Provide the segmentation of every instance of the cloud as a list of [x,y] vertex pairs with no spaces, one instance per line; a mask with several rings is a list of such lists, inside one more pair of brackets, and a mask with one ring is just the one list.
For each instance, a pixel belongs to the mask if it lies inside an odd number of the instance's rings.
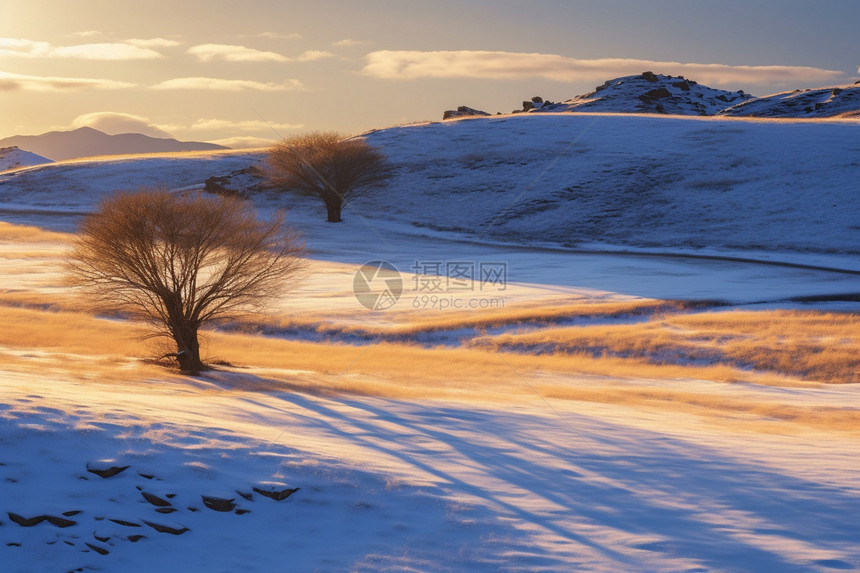
[[126,133],[141,133],[152,137],[171,138],[170,134],[157,126],[153,125],[148,118],[136,115],[118,112],[95,112],[81,115],[74,119],[72,123],[73,128],[88,126],[112,135]]
[[373,77],[387,79],[452,78],[510,79],[539,78],[562,82],[601,81],[614,77],[637,74],[649,69],[657,73],[688,76],[703,83],[714,85],[745,83],[761,84],[771,83],[828,82],[844,76],[844,72],[810,67],[790,66],[735,66],[723,64],[708,64],[669,62],[635,59],[579,59],[550,54],[490,51],[390,51],[374,51],[365,56],[366,62],[363,73]]
[[260,120],[251,120],[237,121],[218,119],[210,119],[205,118],[197,120],[190,128],[193,130],[219,130],[242,131],[248,132],[253,131],[275,131],[300,129],[304,127],[302,124],[290,124],[267,122]]
[[310,61],[314,61],[327,58],[334,57],[334,54],[326,51],[316,50],[309,50],[292,59],[298,61],[305,62]]
[[0,72],[0,91],[26,90],[31,91],[58,91],[88,89],[122,89],[132,87],[136,84],[105,79],[34,76]]
[[349,39],[349,38],[334,42],[330,45],[337,47],[346,47],[355,46],[367,43],[368,42]]
[[127,39],[125,42],[134,46],[142,48],[168,48],[177,46],[182,44],[179,41],[162,38],[143,39]]
[[194,55],[201,61],[205,62],[214,61],[241,62],[285,62],[290,60],[286,57],[275,52],[263,51],[238,45],[218,44],[210,44],[212,43],[194,46],[188,49],[187,53]]
[[239,136],[212,140],[208,142],[235,149],[269,148],[280,140],[276,138],[266,138],[250,136]]
[[291,79],[279,84],[271,82],[266,83],[249,80],[237,80],[203,77],[186,77],[167,80],[151,87],[152,89],[165,90],[204,90],[227,91],[293,91],[305,89],[299,80]]
[[204,44],[190,47],[186,52],[195,56],[202,62],[216,61],[237,62],[270,62],[313,61],[334,56],[327,51],[313,50],[306,51],[295,57],[288,57],[274,52],[257,50],[246,46],[222,44]]
[[156,59],[164,57],[159,53],[147,47],[138,46],[127,42],[111,43],[95,43],[66,46],[54,46],[47,42],[13,38],[0,38],[0,57],[41,58],[65,58],[95,60],[135,60]]
[[294,33],[284,34],[273,32],[263,32],[256,34],[242,34],[237,37],[244,38],[249,37],[256,38],[279,39],[298,39],[302,38],[302,35],[298,33]]

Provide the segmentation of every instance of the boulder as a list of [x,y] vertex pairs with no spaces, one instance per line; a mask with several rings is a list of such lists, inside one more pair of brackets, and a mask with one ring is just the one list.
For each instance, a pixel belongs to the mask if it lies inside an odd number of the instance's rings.
[[671,97],[673,95],[665,87],[661,87],[649,91],[644,94],[645,97],[651,100]]
[[155,495],[147,493],[148,492],[140,491],[141,494],[147,502],[158,507],[164,507],[171,506],[171,503],[168,501]]
[[23,527],[32,527],[39,524],[45,520],[45,516],[41,515],[35,516],[31,518],[26,518],[20,515],[10,512],[7,513],[10,520],[14,522]]
[[143,520],[142,519],[143,523],[159,532],[164,533],[175,535],[180,535],[190,530],[189,528],[181,526],[175,525],[174,526],[156,523]]
[[656,83],[658,80],[657,76],[652,72],[650,71],[646,71],[641,74],[641,75],[645,80],[652,83]]
[[141,527],[141,525],[137,523],[124,520],[120,519],[109,518],[109,521],[125,527]]
[[255,487],[252,489],[261,495],[279,501],[285,499],[300,489],[298,488],[284,488],[269,486],[265,487]]
[[128,464],[124,466],[119,466],[108,464],[103,464],[93,463],[87,465],[87,471],[96,475],[104,479],[110,478],[115,476],[129,468]]
[[109,550],[103,547],[87,542],[86,541],[85,545],[97,553],[101,555],[105,555],[109,554]]
[[57,516],[45,515],[44,519],[56,527],[63,528],[69,527],[77,524],[77,522],[72,520]]
[[472,117],[487,116],[491,115],[490,113],[465,106],[460,106],[455,110],[447,110],[443,112],[443,120],[465,117]]
[[229,177],[221,176],[212,176],[205,180],[205,192],[220,195],[233,195],[237,194],[235,190],[228,189],[227,186],[230,182]]
[[218,498],[204,495],[205,496],[201,496],[203,502],[206,507],[215,511],[224,512],[229,512],[236,508],[235,499]]

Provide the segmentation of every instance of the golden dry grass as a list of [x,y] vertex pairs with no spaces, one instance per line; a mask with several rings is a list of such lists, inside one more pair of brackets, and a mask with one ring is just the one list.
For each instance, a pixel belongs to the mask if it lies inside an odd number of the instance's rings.
[[424,333],[470,329],[478,330],[501,327],[536,326],[548,327],[561,320],[567,320],[602,317],[613,318],[638,316],[670,312],[680,312],[689,306],[681,301],[662,301],[650,299],[616,300],[609,301],[581,296],[564,296],[560,297],[548,297],[540,301],[524,302],[494,308],[461,310],[419,312],[393,309],[386,312],[385,321],[358,325],[353,322],[338,322],[344,314],[330,313],[324,314],[308,311],[281,316],[267,318],[264,324],[250,320],[244,321],[249,330],[264,327],[279,329],[296,329],[339,334],[360,334],[384,338],[409,337]]
[[[242,334],[206,332],[202,335],[206,354],[211,361],[221,361],[241,367],[299,370],[319,373],[328,377],[340,377],[339,388],[357,392],[367,385],[367,379],[358,384],[358,378],[379,377],[386,384],[401,384],[415,395],[432,396],[449,389],[481,387],[481,392],[509,386],[523,387],[522,377],[541,372],[554,372],[565,375],[574,373],[623,377],[676,378],[696,378],[725,381],[746,380],[765,382],[770,378],[722,366],[700,368],[677,365],[651,365],[647,361],[564,354],[541,356],[525,354],[500,354],[482,349],[458,348],[428,348],[407,344],[384,343],[361,346],[304,342]],[[0,347],[55,351],[84,355],[146,358],[151,352],[151,346],[141,340],[146,330],[142,325],[120,321],[99,319],[82,312],[0,307]]]
[[636,324],[549,328],[533,332],[481,338],[476,344],[498,350],[539,351],[560,354],[588,353],[600,356],[612,356],[643,360],[655,365],[678,364],[717,364],[828,383],[860,383],[860,316],[848,313],[830,313],[778,310],[774,311],[740,311],[666,316]]
[[63,244],[67,242],[69,238],[67,234],[48,231],[36,227],[21,225],[16,225],[0,221],[0,241],[12,241],[50,243],[56,243]]
[[[860,432],[860,413],[857,408],[764,399],[750,401],[722,390],[732,386],[696,384],[689,381],[742,382],[764,385],[818,388],[822,382],[860,382],[860,317],[850,314],[788,311],[720,312],[689,314],[685,304],[664,301],[565,297],[530,301],[504,308],[438,314],[399,312],[383,324],[325,323],[316,307],[302,307],[294,317],[262,321],[262,325],[401,336],[405,339],[433,330],[479,329],[503,326],[522,331],[478,338],[474,347],[434,348],[391,342],[359,346],[286,340],[241,333],[207,332],[202,336],[206,359],[231,364],[223,391],[303,391],[319,393],[353,393],[404,399],[454,399],[513,403],[547,399],[654,410],[668,416],[693,414],[711,422],[758,431],[800,431],[804,428]],[[0,223],[0,235],[21,278],[11,277],[12,289],[0,290],[0,360],[4,369],[62,374],[88,383],[111,384],[188,383],[175,373],[140,360],[154,354],[152,343],[142,341],[143,325],[99,318],[84,310],[86,304],[60,288],[43,288],[41,274],[60,264],[69,236]],[[632,324],[556,327],[558,320],[596,317],[615,318],[630,316],[646,320]]]
[[0,307],[0,346],[46,350],[60,350],[64,352],[86,355],[105,355],[128,356],[140,355],[142,349],[140,341],[143,329],[133,324],[117,321],[98,319],[89,314],[78,312],[44,310],[29,308],[18,308]]
[[[204,336],[207,355],[230,363],[226,370],[238,373],[233,387],[225,383],[223,391],[300,391],[331,394],[350,393],[402,399],[449,399],[509,403],[547,399],[608,404],[638,409],[655,409],[667,415],[692,414],[714,423],[756,431],[800,432],[804,428],[848,432],[860,432],[860,410],[762,401],[750,402],[742,398],[710,391],[698,392],[683,384],[672,385],[671,380],[747,381],[762,384],[793,385],[790,379],[738,370],[727,366],[693,367],[674,364],[656,365],[640,359],[602,358],[561,353],[553,355],[503,354],[475,348],[426,348],[404,344],[380,344],[357,346],[290,341],[249,335],[208,332]],[[137,360],[150,350],[136,335],[143,331],[126,322],[101,320],[84,313],[0,307],[0,351],[5,369],[42,369],[47,376],[55,373],[98,384],[142,384],[154,379],[176,382],[179,375]]]

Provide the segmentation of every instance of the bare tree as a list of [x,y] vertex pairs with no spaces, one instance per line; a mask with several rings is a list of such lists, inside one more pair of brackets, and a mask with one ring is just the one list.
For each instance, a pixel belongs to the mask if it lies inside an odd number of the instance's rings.
[[335,132],[314,132],[283,140],[268,151],[269,180],[276,186],[305,191],[323,200],[326,206],[328,222],[340,222],[343,208],[354,199],[362,195],[389,175],[387,164],[383,155],[363,140],[355,138],[347,139]]
[[200,357],[198,330],[205,324],[262,309],[266,303],[281,293],[301,266],[301,248],[296,233],[285,227],[281,213],[268,222],[258,219],[252,205],[235,198],[144,190],[114,196],[102,202],[97,212],[85,218],[76,237],[70,267],[70,280],[94,297],[96,307],[133,314],[155,325],[156,331],[175,340],[177,360],[182,371],[195,374],[206,368]]

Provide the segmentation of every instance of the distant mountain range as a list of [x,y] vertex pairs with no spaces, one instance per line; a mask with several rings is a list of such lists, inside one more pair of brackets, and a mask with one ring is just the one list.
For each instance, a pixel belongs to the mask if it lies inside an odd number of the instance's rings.
[[[573,112],[669,114],[678,115],[807,118],[842,117],[860,117],[860,84],[794,91],[757,98],[740,90],[732,91],[710,88],[682,76],[661,75],[647,71],[640,74],[608,80],[593,91],[562,102],[549,102],[538,96],[522,103],[522,108],[512,113]],[[443,119],[491,114],[464,106],[457,109],[444,112]]]
[[152,137],[136,133],[110,135],[87,126],[70,131],[55,131],[33,136],[27,135],[17,135],[0,140],[0,148],[15,146],[54,161],[102,155],[117,155],[168,152],[225,150],[230,148],[210,143],[198,142],[184,142],[173,139]]

